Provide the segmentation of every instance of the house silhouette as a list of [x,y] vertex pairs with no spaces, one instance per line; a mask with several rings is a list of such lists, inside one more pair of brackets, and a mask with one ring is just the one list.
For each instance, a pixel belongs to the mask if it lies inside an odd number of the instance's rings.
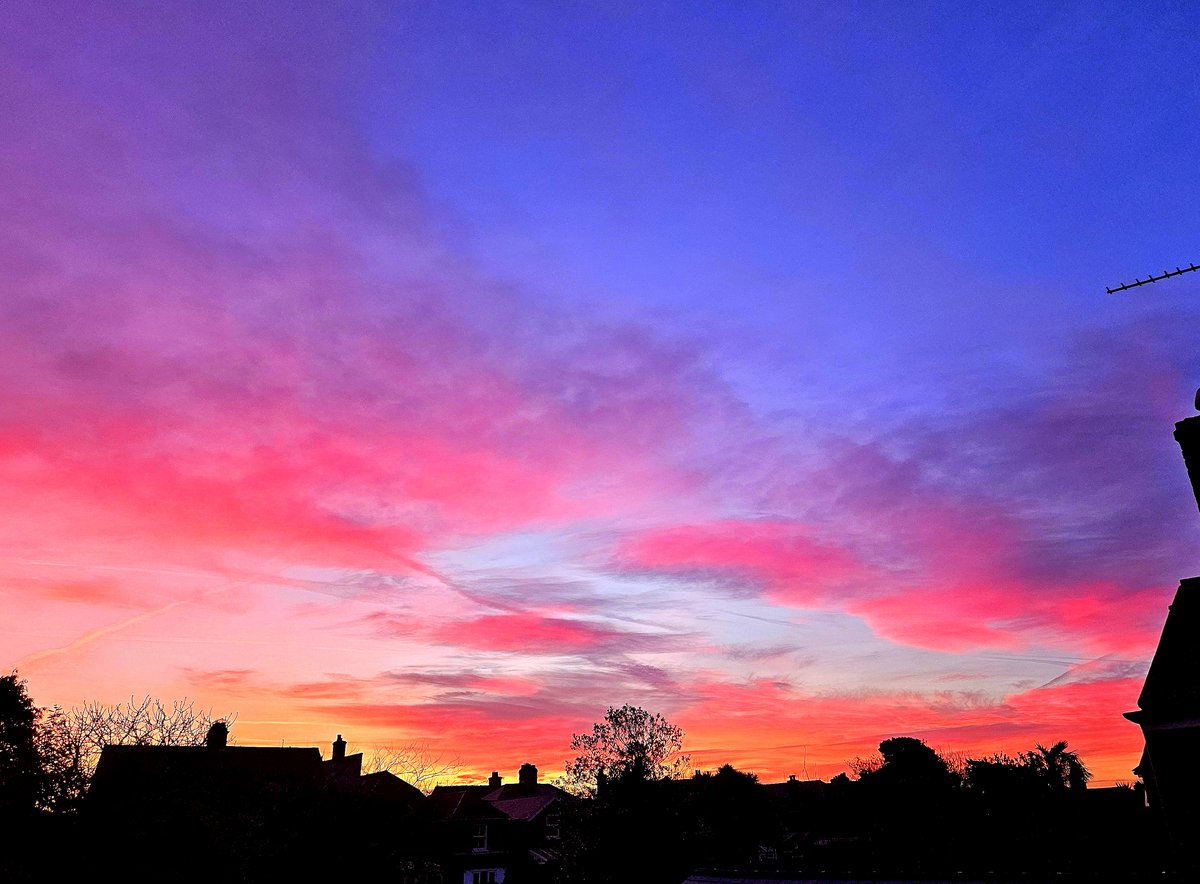
[[[1200,823],[1200,647],[1200,577],[1181,579],[1138,700],[1139,709],[1124,715],[1141,727],[1146,744],[1135,773],[1144,780],[1150,805],[1159,816],[1182,868],[1196,866],[1194,834]],[[1183,419],[1176,424],[1174,436],[1180,447],[1196,501],[1200,508],[1200,416]],[[1200,390],[1196,402],[1200,409]]]
[[440,832],[440,851],[447,882],[467,884],[499,884],[509,878],[525,881],[549,881],[559,858],[561,808],[563,803],[572,799],[565,791],[551,784],[539,783],[537,768],[531,763],[522,764],[516,784],[504,784],[495,770],[486,785],[436,786],[430,796],[430,804]]
[[[235,869],[241,881],[269,881],[288,876],[307,881],[318,875],[385,873],[393,882],[424,882],[438,879],[422,873],[424,852],[427,799],[418,789],[387,772],[361,775],[362,754],[347,754],[340,734],[327,760],[316,747],[229,746],[227,725],[220,721],[211,728],[204,746],[110,745],[103,748],[83,810],[95,843],[132,849],[149,864],[165,864],[173,881],[210,880],[215,869]],[[179,859],[188,856],[203,857],[202,865],[192,867]]]

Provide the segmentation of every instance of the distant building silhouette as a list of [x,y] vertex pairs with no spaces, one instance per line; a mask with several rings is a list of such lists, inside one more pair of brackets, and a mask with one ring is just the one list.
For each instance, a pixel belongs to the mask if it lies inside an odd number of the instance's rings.
[[[105,745],[83,809],[97,844],[120,843],[162,863],[181,856],[204,856],[206,867],[228,866],[246,882],[338,872],[380,873],[397,882],[433,880],[414,859],[424,856],[426,798],[419,790],[387,771],[361,775],[362,754],[348,755],[340,734],[327,761],[316,747],[229,746],[227,725],[216,723],[203,746]],[[174,880],[201,880],[200,870],[173,864]],[[330,821],[336,821],[338,837],[323,837]]]
[[103,748],[87,798],[92,807],[116,805],[159,806],[156,812],[169,814],[202,808],[211,812],[269,798],[272,802],[293,792],[323,791],[389,797],[415,807],[426,800],[419,790],[390,773],[382,772],[361,776],[362,753],[346,756],[346,743],[339,734],[332,747],[331,759],[324,761],[317,747],[228,746],[228,726],[223,722],[215,722],[209,730],[205,746],[134,745],[110,745]]
[[520,767],[517,784],[503,784],[498,772],[493,772],[486,786],[436,786],[430,796],[430,802],[441,831],[441,862],[449,884],[499,884],[509,878],[525,881],[549,881],[560,858],[560,815],[563,803],[573,799],[563,790],[550,784],[539,783],[537,768],[528,762]]

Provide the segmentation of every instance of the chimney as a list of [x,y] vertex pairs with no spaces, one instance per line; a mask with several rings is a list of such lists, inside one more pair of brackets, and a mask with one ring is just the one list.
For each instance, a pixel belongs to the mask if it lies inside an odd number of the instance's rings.
[[493,771],[488,781],[489,788],[500,788],[502,780],[497,771]]
[[536,766],[530,763],[524,763],[519,770],[519,783],[521,787],[531,789],[536,789],[537,783],[537,770]]
[[[1200,508],[1200,417],[1190,417],[1176,423],[1174,436],[1180,447],[1198,506]],[[1197,408],[1200,409],[1200,391],[1197,391]]]
[[346,751],[347,743],[343,739],[341,734],[337,734],[337,738],[332,745],[332,760],[336,761],[344,759],[346,755]]
[[228,725],[223,721],[216,721],[210,727],[207,734],[205,742],[206,747],[212,749],[219,749],[227,747],[228,733]]

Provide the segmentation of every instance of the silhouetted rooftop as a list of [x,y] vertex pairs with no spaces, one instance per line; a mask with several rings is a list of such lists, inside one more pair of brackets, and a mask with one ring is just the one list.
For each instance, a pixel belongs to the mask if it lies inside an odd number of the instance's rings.
[[550,784],[538,783],[531,786],[523,784],[511,784],[505,785],[484,796],[484,800],[490,803],[511,819],[529,820],[534,818],[557,799],[566,795],[564,791]]
[[133,778],[148,778],[190,776],[205,776],[217,772],[227,772],[260,777],[292,777],[315,776],[321,765],[321,753],[316,747],[226,747],[109,745],[104,747],[96,769],[93,787],[102,786],[110,777]]
[[505,818],[505,815],[490,803],[483,800],[485,795],[495,790],[491,786],[483,785],[449,786],[438,785],[434,789],[428,797],[434,812],[441,819]]
[[565,791],[551,784],[537,783],[533,784],[506,784],[497,788],[489,785],[437,786],[429,796],[435,813],[443,819],[505,818],[515,820],[532,820],[557,799],[567,796]]
[[807,799],[824,798],[828,784],[820,780],[798,780],[794,779],[782,782],[761,784],[761,788],[773,799],[780,801],[786,801],[796,797],[803,797]]
[[1195,719],[1200,724],[1200,652],[1195,639],[1200,635],[1200,578],[1190,578],[1181,581],[1167,618],[1138,702],[1140,709],[1125,716],[1141,724],[1169,720],[1181,723]]

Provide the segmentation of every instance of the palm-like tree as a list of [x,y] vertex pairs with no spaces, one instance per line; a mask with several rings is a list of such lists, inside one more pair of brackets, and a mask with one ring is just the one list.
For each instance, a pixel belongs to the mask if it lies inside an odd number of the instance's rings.
[[1033,751],[1025,753],[1022,758],[1025,765],[1035,771],[1051,791],[1058,793],[1085,789],[1087,782],[1092,776],[1076,752],[1068,751],[1066,741],[1060,741],[1047,748],[1038,743]]

